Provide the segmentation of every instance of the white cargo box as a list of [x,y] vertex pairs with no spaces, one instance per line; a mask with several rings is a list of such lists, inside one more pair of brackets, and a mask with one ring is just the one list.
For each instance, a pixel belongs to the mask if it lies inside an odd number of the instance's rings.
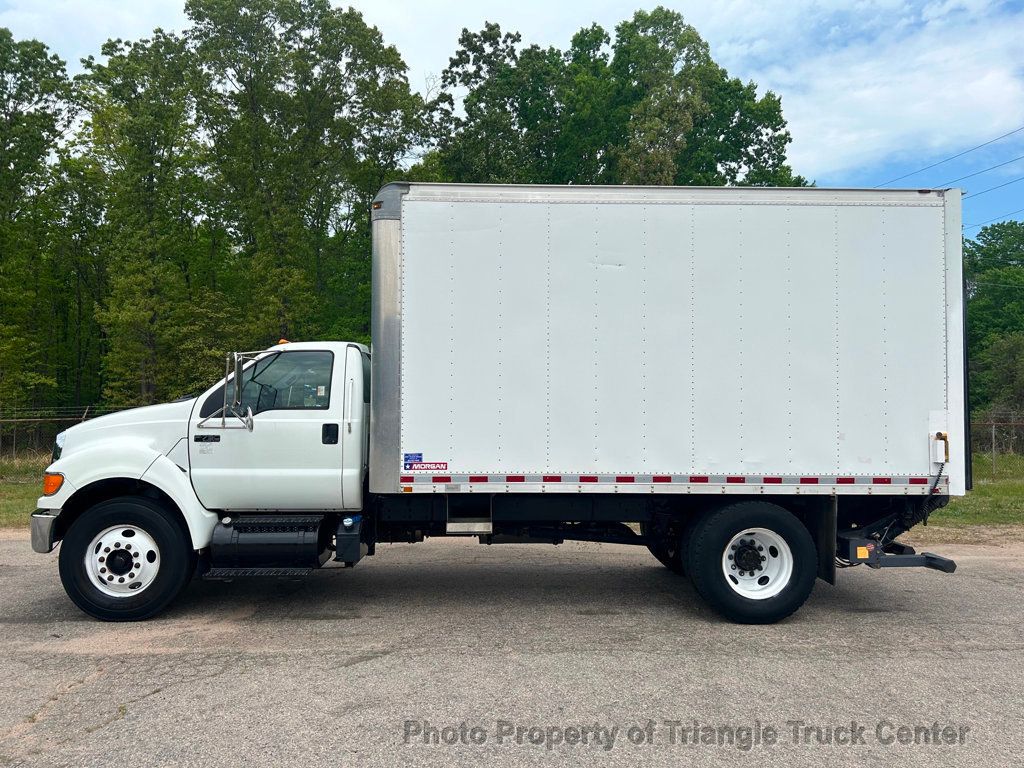
[[932,493],[964,494],[966,473],[960,211],[959,190],[918,191],[726,188],[577,187],[401,184],[387,186],[375,202],[371,459],[372,492]]

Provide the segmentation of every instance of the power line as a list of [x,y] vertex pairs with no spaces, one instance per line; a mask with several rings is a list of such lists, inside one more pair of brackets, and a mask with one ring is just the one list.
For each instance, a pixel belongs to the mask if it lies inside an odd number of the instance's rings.
[[995,287],[1012,288],[1024,289],[1024,283],[1020,284],[1009,284],[978,281],[973,284],[976,285],[982,285]]
[[976,224],[965,225],[964,229],[971,229],[981,227],[992,222],[1020,213],[1024,212],[1024,208],[1022,208],[1017,210],[1004,214]]
[[972,198],[1009,185],[1024,181],[1024,176],[1021,176],[1004,183],[976,192],[967,195],[962,199]]
[[874,188],[878,188],[909,177],[946,163],[981,148],[1015,134],[1024,131],[1024,126],[1020,127],[1002,135],[971,148],[932,164],[882,183]]
[[979,175],[980,175],[989,171],[1012,163],[1024,159],[1024,155],[1022,155],[1012,159],[989,167],[955,179],[941,183],[935,186],[938,188],[942,188],[959,181]]

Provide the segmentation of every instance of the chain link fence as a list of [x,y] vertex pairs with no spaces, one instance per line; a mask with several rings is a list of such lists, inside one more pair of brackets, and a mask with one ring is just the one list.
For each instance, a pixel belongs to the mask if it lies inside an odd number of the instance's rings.
[[984,418],[971,422],[971,443],[974,460],[974,474],[976,478],[996,478],[1019,474],[1024,454],[1024,413],[1008,412],[986,413]]
[[110,406],[88,406],[83,407],[51,408],[47,409],[23,408],[0,410],[0,461],[19,462],[31,461],[50,454],[57,434],[71,426],[91,418],[115,412],[124,409]]

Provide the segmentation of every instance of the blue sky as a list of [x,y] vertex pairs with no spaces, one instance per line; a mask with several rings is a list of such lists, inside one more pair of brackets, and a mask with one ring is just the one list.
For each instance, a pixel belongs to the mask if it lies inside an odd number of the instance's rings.
[[[824,186],[875,186],[1024,126],[1024,0],[853,0],[845,3],[816,0],[664,0],[663,4],[681,11],[711,45],[714,57],[734,75],[780,93],[794,139],[789,156],[794,169]],[[654,3],[605,0],[578,2],[474,0],[473,4],[453,0],[351,2],[405,55],[413,86],[422,89],[446,64],[462,26],[478,30],[486,19],[522,33],[525,42],[564,47],[574,31],[595,21],[612,30],[617,22]],[[41,38],[76,70],[78,58],[97,52],[105,38],[142,38],[155,26],[180,30],[185,26],[184,0],[0,0],[0,26],[10,27],[16,36]],[[1014,183],[964,200],[964,224],[978,223],[1024,207],[1024,173],[1024,130],[891,186],[941,186],[950,181],[974,194],[1007,182]],[[960,181],[955,179],[1019,157],[1023,159]],[[1024,220],[1024,211],[1011,217]]]

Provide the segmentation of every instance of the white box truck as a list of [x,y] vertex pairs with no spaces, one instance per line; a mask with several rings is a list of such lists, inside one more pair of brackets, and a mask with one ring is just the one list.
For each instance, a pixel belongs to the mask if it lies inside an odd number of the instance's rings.
[[382,544],[446,535],[477,536],[482,544],[589,541],[644,545],[665,566],[692,579],[698,593],[723,615],[738,622],[771,622],[789,615],[805,601],[817,577],[834,584],[837,567],[921,566],[953,572],[953,561],[900,544],[896,538],[969,486],[959,191],[450,185],[399,183],[384,186],[373,203],[372,349],[342,341],[282,343],[263,351],[230,354],[224,377],[195,399],[127,411],[79,424],[59,436],[32,523],[33,547],[47,553],[60,542],[60,576],[71,599],[88,614],[107,620],[145,619],[168,605],[195,573],[208,578],[305,575],[334,559],[352,567]]

